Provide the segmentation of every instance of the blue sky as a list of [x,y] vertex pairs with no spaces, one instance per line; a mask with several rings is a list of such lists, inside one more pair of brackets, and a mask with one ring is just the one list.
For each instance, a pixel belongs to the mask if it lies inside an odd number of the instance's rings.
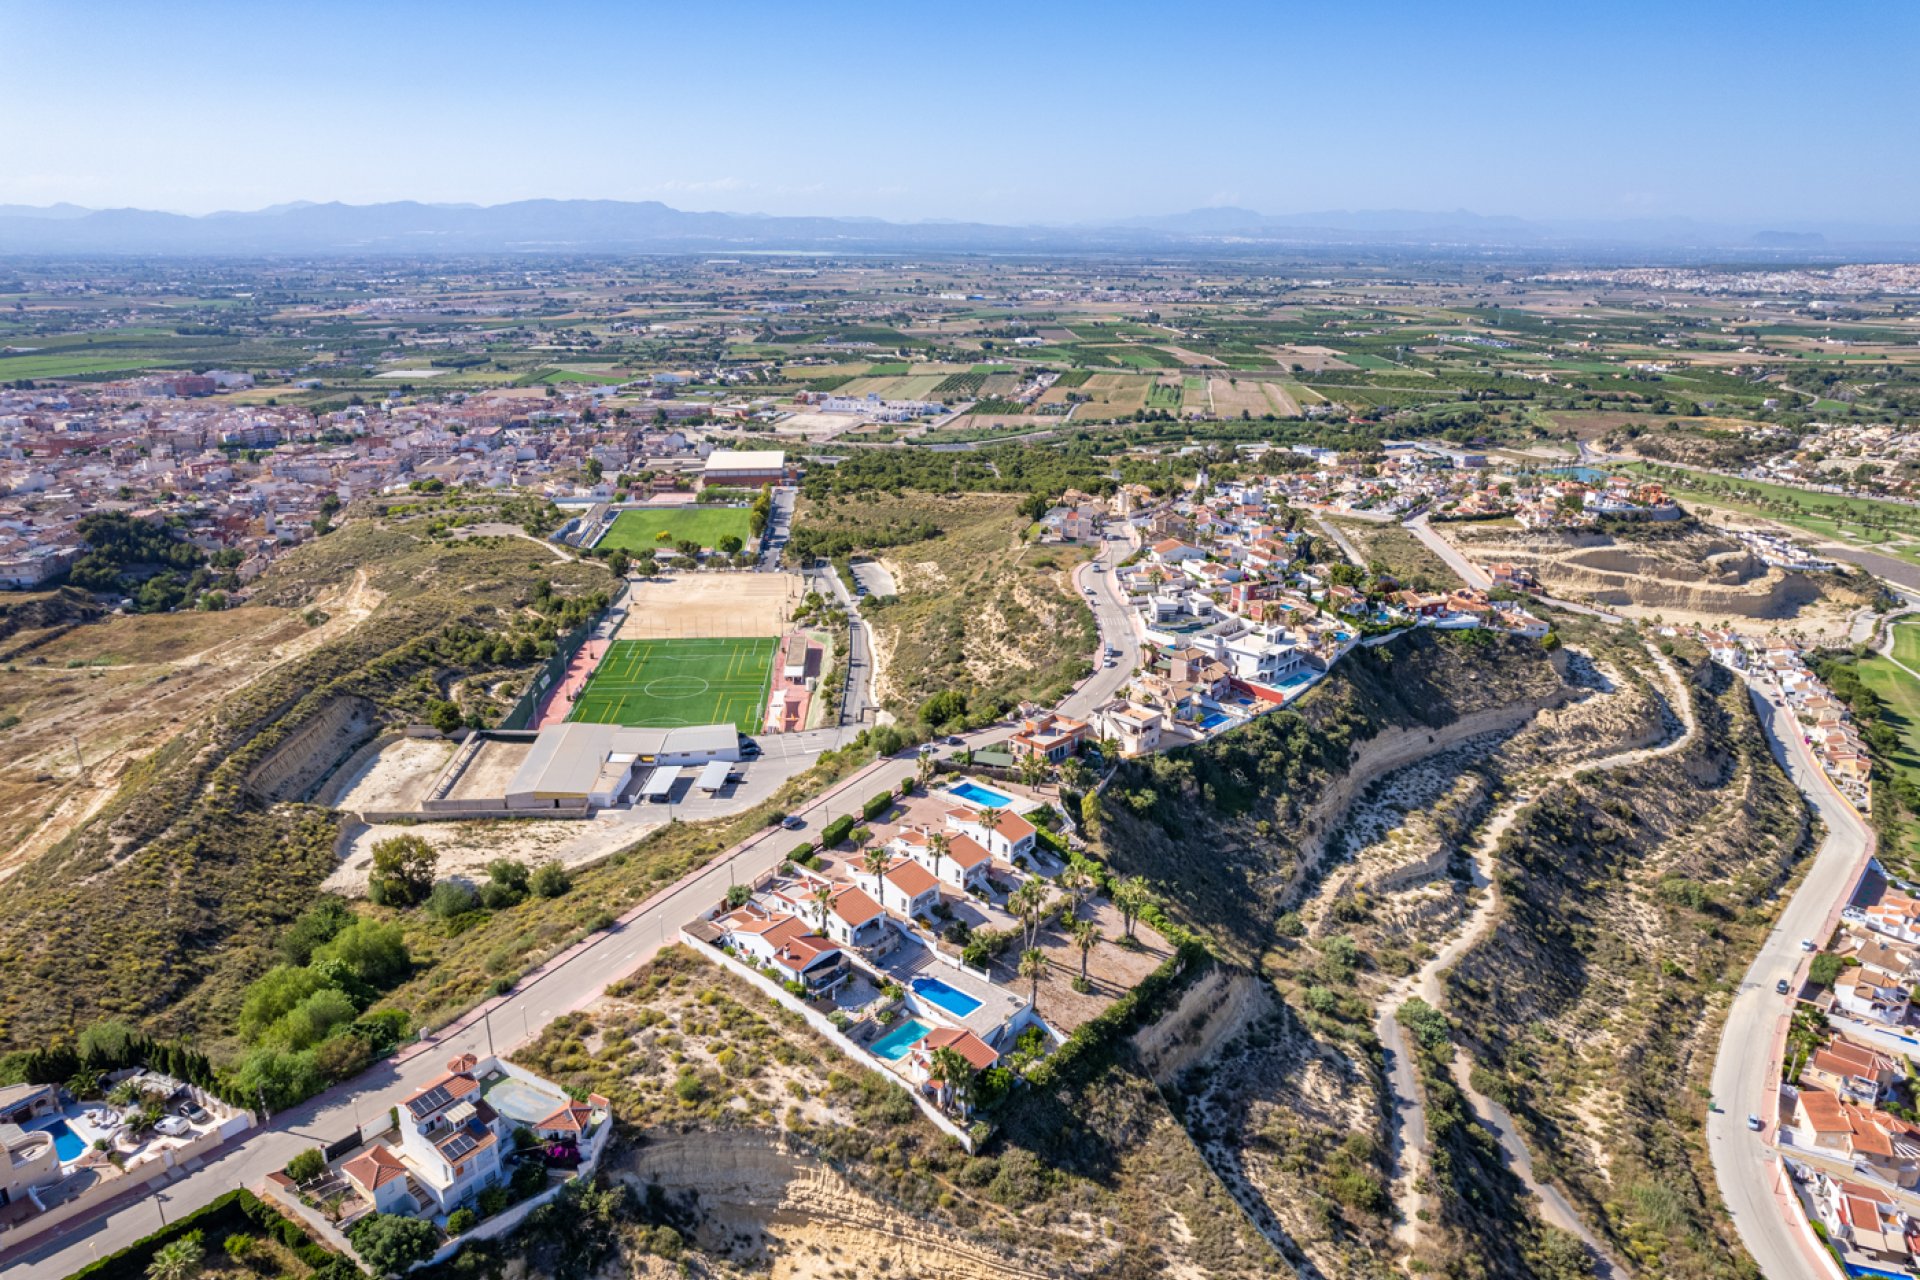
[[534,196],[658,199],[682,208],[1003,221],[1083,221],[1233,203],[1270,212],[1373,208],[1451,209],[1546,218],[1696,217],[1765,223],[1920,221],[1920,113],[1912,93],[1920,4],[1749,3],[1469,4],[890,3],[440,3],[435,0],[251,3],[0,0],[0,57],[9,70],[0,140],[0,203],[130,205],[198,212],[306,199],[497,202]]

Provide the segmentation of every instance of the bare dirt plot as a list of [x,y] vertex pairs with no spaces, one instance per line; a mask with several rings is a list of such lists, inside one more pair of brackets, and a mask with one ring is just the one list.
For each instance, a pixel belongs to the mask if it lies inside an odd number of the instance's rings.
[[332,807],[355,811],[382,811],[418,809],[432,783],[452,755],[456,745],[444,739],[402,738],[392,742],[357,766],[350,777],[337,784],[331,779],[327,788],[340,787]]
[[1224,367],[1224,362],[1216,357],[1196,352],[1190,349],[1161,343],[1156,345],[1174,356],[1185,366]]
[[1135,374],[1096,373],[1079,389],[1091,398],[1089,402],[1081,411],[1082,415],[1103,416],[1129,414],[1143,408],[1149,387],[1155,379]]
[[801,575],[785,573],[726,572],[656,577],[633,584],[628,599],[628,612],[617,638],[625,640],[680,637],[772,636],[780,634],[806,589]]
[[1267,348],[1289,366],[1297,364],[1307,371],[1350,370],[1356,367],[1340,358],[1340,353],[1330,348],[1314,346],[1275,345]]
[[455,781],[446,798],[458,800],[496,799],[506,793],[509,783],[531,752],[532,743],[527,741],[484,740],[477,753]]
[[374,844],[397,835],[414,835],[426,840],[437,853],[436,872],[441,876],[479,876],[490,861],[507,856],[533,865],[554,859],[574,867],[612,855],[667,821],[666,812],[637,821],[630,811],[609,810],[585,820],[515,819],[360,825],[354,828],[351,846],[321,888],[351,896],[365,894]]
[[774,424],[773,430],[776,435],[802,437],[808,439],[832,439],[858,426],[861,420],[857,415],[802,411],[797,411]]
[[1238,418],[1244,413],[1258,418],[1276,410],[1258,382],[1242,379],[1236,381],[1225,377],[1210,377],[1209,381],[1214,415],[1221,418]]
[[1282,416],[1299,417],[1302,412],[1298,403],[1281,385],[1271,382],[1262,382],[1261,388],[1271,407],[1271,411]]

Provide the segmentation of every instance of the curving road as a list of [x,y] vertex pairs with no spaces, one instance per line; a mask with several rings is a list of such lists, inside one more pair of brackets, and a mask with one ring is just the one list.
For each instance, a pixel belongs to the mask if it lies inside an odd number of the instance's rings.
[[[1826,834],[1806,877],[1785,908],[1741,982],[1724,1025],[1712,1077],[1712,1093],[1717,1105],[1707,1116],[1708,1147],[1720,1191],[1744,1245],[1769,1280],[1789,1280],[1830,1273],[1809,1233],[1791,1220],[1774,1147],[1780,1100],[1778,1069],[1792,998],[1775,992],[1781,979],[1797,990],[1809,955],[1801,947],[1801,939],[1824,940],[1856,887],[1874,847],[1873,833],[1859,813],[1841,796],[1811,756],[1791,711],[1772,705],[1773,689],[1751,678],[1748,684],[1775,757],[1826,827]],[[1760,1116],[1764,1127],[1758,1133],[1747,1126],[1747,1115]]]

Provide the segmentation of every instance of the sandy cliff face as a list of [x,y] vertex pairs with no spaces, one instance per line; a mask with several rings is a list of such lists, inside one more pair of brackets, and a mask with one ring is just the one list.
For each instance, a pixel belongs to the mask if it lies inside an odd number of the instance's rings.
[[654,1183],[676,1196],[692,1191],[702,1215],[696,1241],[703,1252],[740,1262],[777,1280],[822,1280],[837,1276],[903,1276],[934,1280],[1023,1280],[1052,1274],[1022,1266],[863,1193],[815,1157],[762,1130],[650,1135],[645,1143],[624,1153],[608,1172],[642,1190]]

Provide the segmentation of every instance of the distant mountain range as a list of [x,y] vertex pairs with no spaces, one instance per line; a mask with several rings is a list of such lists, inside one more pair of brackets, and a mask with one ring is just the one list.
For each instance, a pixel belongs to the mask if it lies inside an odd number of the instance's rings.
[[1403,255],[1601,255],[1694,260],[1736,257],[1848,259],[1920,255],[1920,227],[1720,225],[1683,219],[1545,222],[1459,211],[1360,210],[1272,215],[1228,206],[1078,225],[1003,225],[957,221],[891,222],[873,218],[784,216],[682,211],[654,201],[530,200],[490,206],[397,202],[363,205],[298,201],[255,211],[190,216],[146,210],[0,204],[0,254],[302,255],[790,251],[862,253],[1091,253],[1111,252],[1334,255],[1343,251]]

